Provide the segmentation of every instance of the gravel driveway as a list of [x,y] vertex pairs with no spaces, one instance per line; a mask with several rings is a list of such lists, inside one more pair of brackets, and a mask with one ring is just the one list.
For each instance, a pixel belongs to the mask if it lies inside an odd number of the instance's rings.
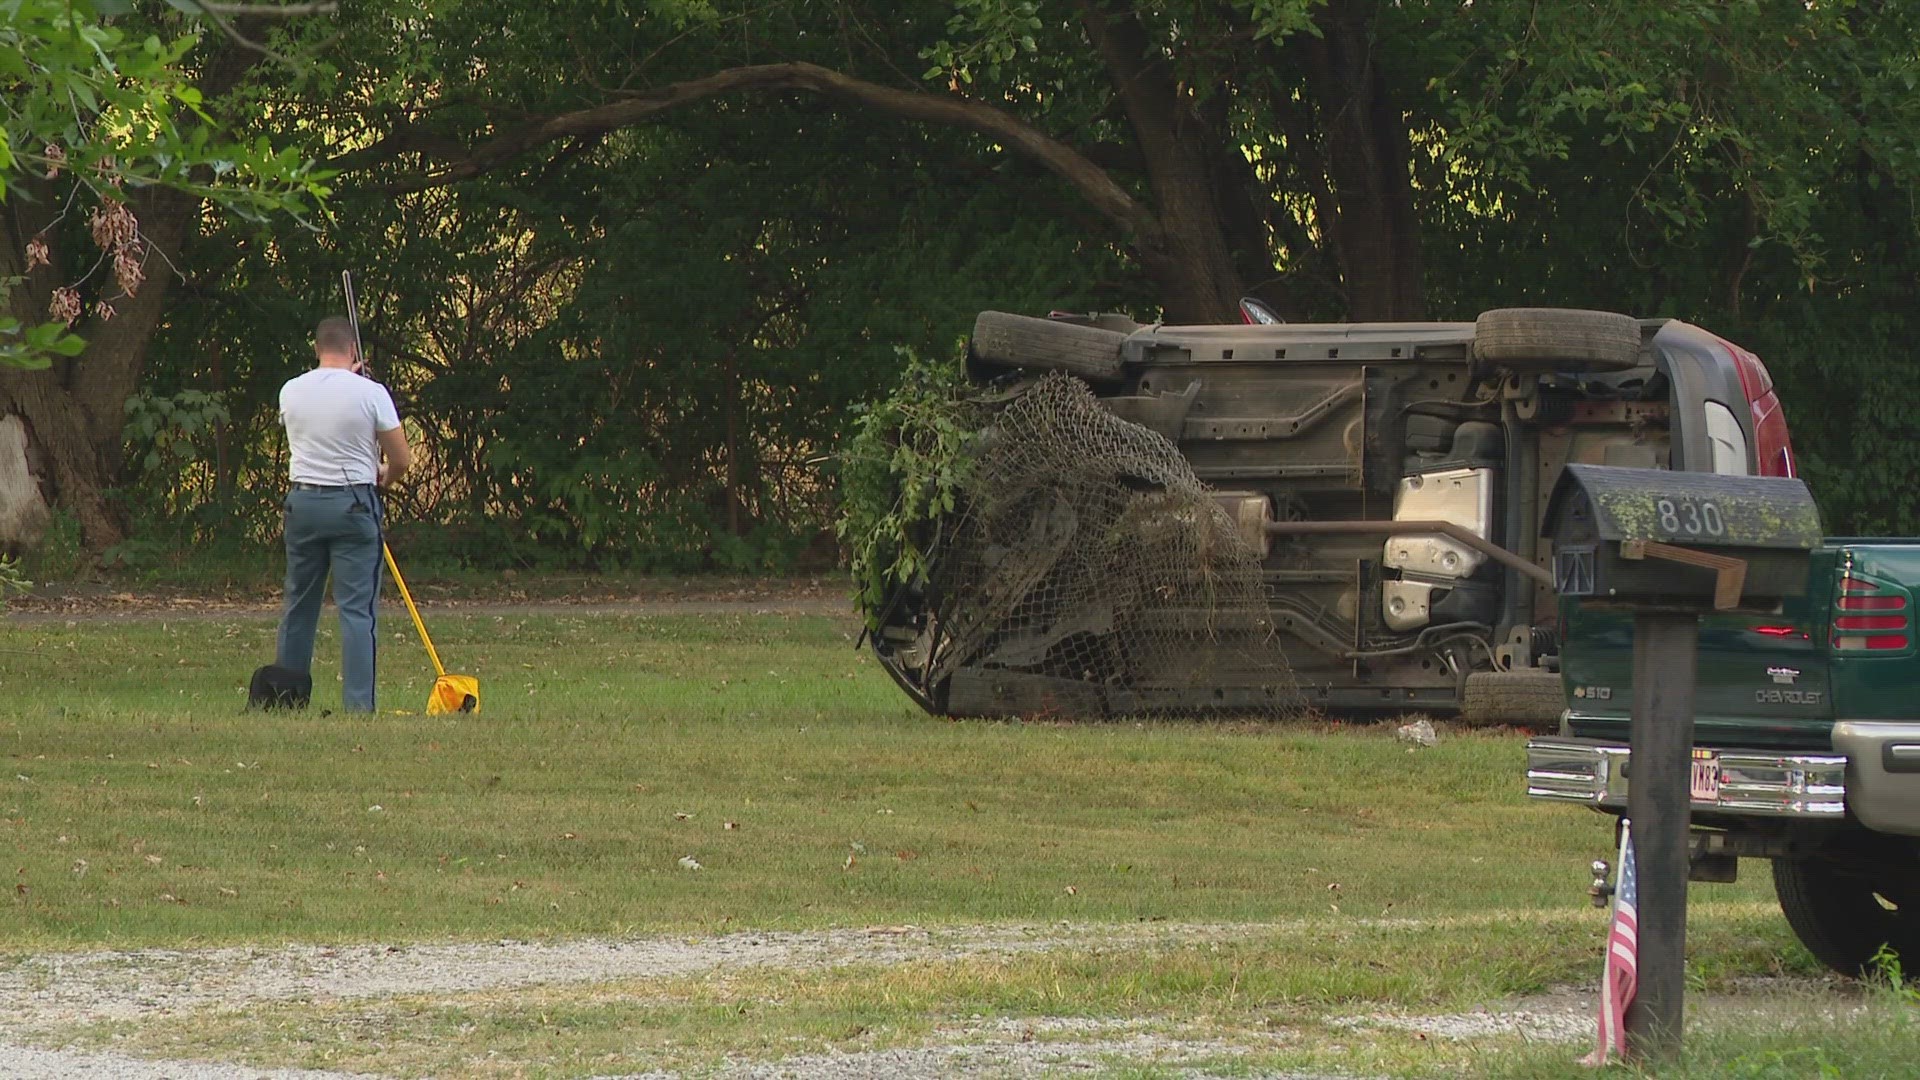
[[[1272,931],[1258,925],[1190,925],[1092,926],[1062,924],[926,930],[910,926],[800,933],[743,933],[707,938],[584,939],[550,943],[515,941],[397,946],[235,948],[41,954],[16,959],[0,973],[0,1012],[26,1041],[42,1044],[76,1025],[108,1020],[146,1020],[208,1007],[235,1009],[259,1003],[370,999],[680,976],[764,967],[813,970],[852,965],[885,965],[1092,947],[1135,948],[1232,940]],[[1027,1023],[985,1022],[942,1033],[950,1041],[934,1046],[789,1058],[776,1063],[743,1062],[718,1074],[741,1080],[979,1076],[1024,1077],[1116,1059],[1177,1065],[1182,1060],[1245,1053],[1245,1047],[1215,1041],[1174,1039],[1122,1022],[1060,1020]],[[290,1070],[272,1071],[219,1063],[159,1062],[78,1050],[53,1050],[0,1042],[0,1076],[26,1078],[104,1077],[119,1080],[250,1080],[262,1077],[331,1080],[348,1074]],[[1036,1027],[1054,1039],[1035,1040]]]
[[[582,985],[773,968],[803,971],[849,966],[885,966],[1063,950],[1161,948],[1261,938],[1304,928],[1293,924],[1174,924],[1094,925],[1061,923],[926,929],[904,925],[814,932],[742,933],[702,938],[662,937],[336,947],[315,946],[49,953],[0,959],[0,1015],[8,1018],[0,1038],[0,1077],[45,1080],[82,1076],[121,1080],[339,1080],[353,1074],[304,1070],[271,1070],[217,1062],[161,1061],[57,1047],[63,1033],[97,1021],[151,1021],[208,1008],[231,1010],[279,1002],[373,1001],[545,986]],[[1257,1037],[1228,1041],[1195,1034],[1168,1034],[1146,1021],[1057,1017],[1014,1019],[977,1017],[939,1027],[929,1045],[737,1062],[702,1075],[734,1080],[914,1080],[938,1077],[1023,1077],[1083,1073],[1117,1064],[1156,1065],[1174,1075],[1211,1075],[1188,1063],[1229,1061],[1262,1048]],[[1333,1019],[1334,1028],[1395,1030],[1440,1039],[1499,1037],[1568,1044],[1570,1052],[1592,1038],[1596,1003],[1592,992],[1565,990],[1462,1013],[1425,1016],[1378,1012]],[[1769,1025],[1816,1007],[1839,1014],[1859,1007],[1859,992],[1828,979],[1749,979],[1731,994],[1691,995],[1690,1006]],[[1307,1075],[1236,1072],[1280,1080],[1331,1080]],[[671,1073],[647,1073],[622,1080],[670,1080]],[[1276,1049],[1290,1036],[1278,1030],[1269,1036]],[[1366,920],[1413,926],[1412,920]]]

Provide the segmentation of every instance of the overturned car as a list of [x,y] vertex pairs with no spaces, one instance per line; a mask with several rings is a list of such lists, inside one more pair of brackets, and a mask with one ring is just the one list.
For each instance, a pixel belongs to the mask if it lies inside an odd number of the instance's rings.
[[1765,366],[1752,354],[1686,322],[1571,309],[1499,309],[1466,323],[1279,324],[1250,304],[1245,325],[1144,326],[1116,316],[980,314],[968,352],[968,373],[986,407],[977,469],[963,497],[929,534],[925,570],[868,605],[874,652],[897,683],[932,713],[951,715],[1245,712],[1311,707],[1340,715],[1421,709],[1487,722],[1551,722],[1563,709],[1549,546],[1540,534],[1546,496],[1563,465],[1573,462],[1753,475],[1793,475],[1794,464],[1784,417]]

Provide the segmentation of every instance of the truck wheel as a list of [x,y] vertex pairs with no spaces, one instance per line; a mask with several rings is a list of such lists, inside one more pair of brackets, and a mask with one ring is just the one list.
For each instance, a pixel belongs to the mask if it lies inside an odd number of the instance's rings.
[[1910,968],[1920,961],[1920,911],[1911,903],[1894,905],[1867,873],[1836,860],[1814,857],[1773,859],[1774,886],[1782,911],[1797,937],[1817,959],[1848,977],[1861,975],[1883,943],[1899,954]]
[[1565,691],[1559,674],[1535,668],[1506,672],[1476,672],[1467,677],[1462,701],[1461,720],[1469,726],[1513,725],[1551,728],[1557,725],[1566,707]]
[[1120,347],[1127,334],[1099,327],[993,311],[978,314],[972,340],[972,352],[977,359],[990,365],[1031,370],[1056,370],[1070,373],[1090,382],[1107,383],[1120,381],[1122,370]]
[[1473,352],[1484,363],[1522,373],[1561,372],[1604,372],[1628,370],[1638,365],[1641,353],[1641,334],[1637,322],[1628,315],[1592,310],[1543,308],[1516,308],[1485,311],[1476,320]]

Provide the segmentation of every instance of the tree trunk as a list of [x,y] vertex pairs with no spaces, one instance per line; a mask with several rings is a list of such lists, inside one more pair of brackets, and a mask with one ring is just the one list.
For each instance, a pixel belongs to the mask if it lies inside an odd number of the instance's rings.
[[[87,550],[99,552],[125,539],[127,523],[108,495],[120,475],[125,404],[138,387],[148,343],[159,322],[172,273],[199,206],[199,200],[170,190],[149,187],[128,197],[148,248],[148,278],[135,295],[109,300],[116,314],[106,321],[90,314],[74,327],[89,342],[82,355],[34,372],[0,367],[0,419],[16,418],[24,434],[24,460],[38,491],[0,491],[0,548],[20,549],[36,543],[39,533],[27,517],[10,525],[5,506],[56,505],[75,515]],[[68,263],[55,250],[55,265],[25,272],[24,244],[38,234],[53,244],[81,234],[76,227],[43,231],[53,219],[47,209],[61,206],[65,195],[44,182],[29,182],[38,189],[33,202],[17,197],[7,203],[7,244],[0,256],[0,274],[21,275],[25,279],[8,298],[9,313],[27,323],[45,322],[53,290],[66,283],[55,272]],[[114,297],[118,290],[109,274],[92,280],[100,296]]]
[[[98,553],[126,539],[126,518],[108,495],[121,476],[125,405],[139,387],[148,345],[159,323],[185,243],[195,233],[203,202],[199,197],[156,185],[127,192],[125,200],[137,219],[146,249],[145,280],[134,296],[121,296],[107,265],[98,265],[82,294],[107,299],[115,314],[101,320],[90,308],[73,330],[88,341],[84,353],[35,372],[0,367],[0,422],[15,417],[25,431],[26,457],[42,505],[56,505],[75,515],[87,550]],[[0,207],[0,277],[23,278],[6,298],[9,313],[29,324],[46,322],[54,289],[74,282],[61,277],[70,267],[92,265],[98,253],[76,220],[50,229],[67,203],[69,177],[49,182],[21,172],[9,181],[14,190]],[[261,58],[260,52],[224,44],[211,51],[197,83],[208,100],[228,93]],[[65,261],[55,249],[52,265],[25,270],[25,245],[37,235],[56,248],[64,241],[81,244],[86,258]],[[7,492],[0,489],[0,549],[31,546],[38,534],[7,527]]]
[[1356,321],[1418,320],[1426,317],[1423,264],[1410,170],[1411,152],[1405,117],[1391,98],[1384,75],[1371,56],[1377,0],[1335,0],[1317,21],[1321,35],[1296,34],[1292,44],[1303,59],[1319,120],[1332,204],[1318,207],[1344,281],[1349,317]]
[[1169,322],[1214,323],[1237,321],[1237,303],[1246,290],[1226,233],[1220,182],[1212,168],[1218,156],[1214,138],[1192,106],[1189,93],[1174,80],[1169,66],[1152,60],[1144,27],[1135,16],[1113,12],[1100,2],[1081,5],[1088,37],[1101,56],[1132,125],[1154,195],[1157,230],[1137,239],[1137,256],[1154,281]]

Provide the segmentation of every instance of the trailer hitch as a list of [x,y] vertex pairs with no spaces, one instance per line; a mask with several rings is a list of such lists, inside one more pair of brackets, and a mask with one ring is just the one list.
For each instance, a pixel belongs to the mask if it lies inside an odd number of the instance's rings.
[[1616,890],[1609,878],[1611,866],[1605,859],[1593,860],[1591,867],[1593,880],[1587,890],[1591,903],[1597,908],[1606,908]]

